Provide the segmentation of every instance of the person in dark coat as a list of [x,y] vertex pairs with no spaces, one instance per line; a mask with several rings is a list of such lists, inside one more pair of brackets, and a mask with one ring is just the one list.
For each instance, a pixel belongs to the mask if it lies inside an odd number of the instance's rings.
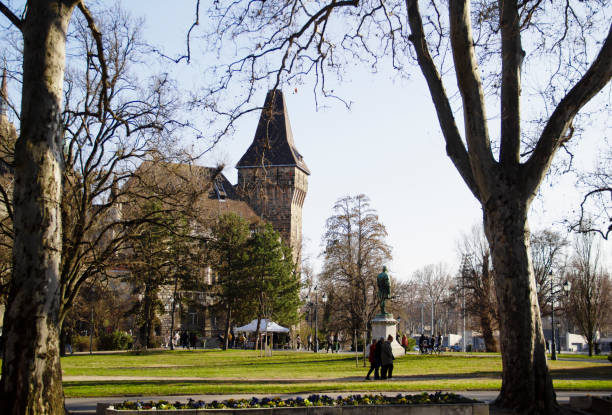
[[333,354],[333,338],[330,332],[327,337],[327,352],[328,354],[331,349]]
[[377,340],[373,337],[372,342],[369,349],[368,359],[370,363],[370,368],[366,376],[365,380],[370,380],[370,376],[373,371],[375,380],[378,380],[380,376],[379,375],[380,360],[376,358]]
[[381,350],[381,361],[382,365],[381,374],[381,379],[392,379],[393,363],[394,358],[391,344],[393,340],[393,336],[389,335],[386,341],[382,343]]
[[[382,351],[382,347],[384,342],[384,338],[382,336],[377,342],[375,352],[376,364],[377,368],[381,369],[382,363],[382,357],[381,359]],[[378,375],[379,370],[377,369],[375,373],[375,377],[376,381],[377,380],[381,377],[376,375]]]

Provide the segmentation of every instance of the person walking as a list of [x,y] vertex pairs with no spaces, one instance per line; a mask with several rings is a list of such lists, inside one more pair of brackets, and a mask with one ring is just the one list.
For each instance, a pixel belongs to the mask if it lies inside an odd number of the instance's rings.
[[301,348],[301,339],[299,334],[297,334],[296,338],[297,350],[300,350]]
[[369,352],[368,359],[370,363],[370,368],[365,378],[366,380],[370,380],[370,376],[373,371],[374,373],[374,379],[377,380],[380,378],[379,371],[380,363],[380,359],[377,359],[376,352],[378,343],[376,338],[372,338],[372,343],[369,348]]
[[308,351],[313,350],[313,343],[312,336],[310,333],[307,337],[307,349]]
[[401,340],[401,344],[403,348],[404,348],[407,353],[408,350],[408,339],[406,335],[407,334],[403,334]]
[[391,344],[393,340],[393,336],[389,335],[386,341],[382,343],[381,352],[381,361],[382,365],[381,374],[381,379],[391,379],[393,370],[393,363],[394,357],[392,352],[392,348]]
[[339,350],[339,336],[337,332],[334,335],[333,341],[334,343],[334,350],[337,354]]
[[327,335],[327,348],[326,350],[328,354],[331,348],[332,352],[333,354],[333,339],[331,333]]

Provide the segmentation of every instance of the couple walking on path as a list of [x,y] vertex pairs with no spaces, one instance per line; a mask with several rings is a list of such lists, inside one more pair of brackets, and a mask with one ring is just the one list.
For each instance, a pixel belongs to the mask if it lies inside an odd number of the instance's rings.
[[[382,337],[379,339],[373,339],[370,346],[368,359],[370,363],[370,368],[365,379],[370,380],[371,373],[374,372],[374,380],[383,379],[388,379],[392,378],[394,356],[393,356],[391,344],[394,338],[389,334],[386,341]],[[379,368],[380,370],[380,376],[379,373]]]

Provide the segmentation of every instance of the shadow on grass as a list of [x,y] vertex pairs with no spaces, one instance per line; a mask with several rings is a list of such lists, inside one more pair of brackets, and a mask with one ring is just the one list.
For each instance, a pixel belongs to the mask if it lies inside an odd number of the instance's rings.
[[612,380],[612,371],[609,365],[595,366],[584,368],[574,368],[552,369],[551,372],[552,379],[568,379],[585,380],[589,379],[600,380]]

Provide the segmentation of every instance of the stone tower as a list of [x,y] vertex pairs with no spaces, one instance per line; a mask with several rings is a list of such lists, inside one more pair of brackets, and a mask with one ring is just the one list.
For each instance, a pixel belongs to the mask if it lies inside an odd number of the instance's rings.
[[14,147],[17,136],[16,128],[10,121],[8,117],[8,102],[7,79],[6,69],[3,70],[0,91],[0,174],[3,174],[12,172],[13,156]]
[[284,97],[280,90],[270,90],[266,97],[253,142],[237,164],[238,174],[237,189],[241,196],[261,218],[269,222],[291,246],[294,258],[299,267],[301,259],[302,227],[302,209],[308,186],[308,177],[310,173],[301,155],[295,147]]

